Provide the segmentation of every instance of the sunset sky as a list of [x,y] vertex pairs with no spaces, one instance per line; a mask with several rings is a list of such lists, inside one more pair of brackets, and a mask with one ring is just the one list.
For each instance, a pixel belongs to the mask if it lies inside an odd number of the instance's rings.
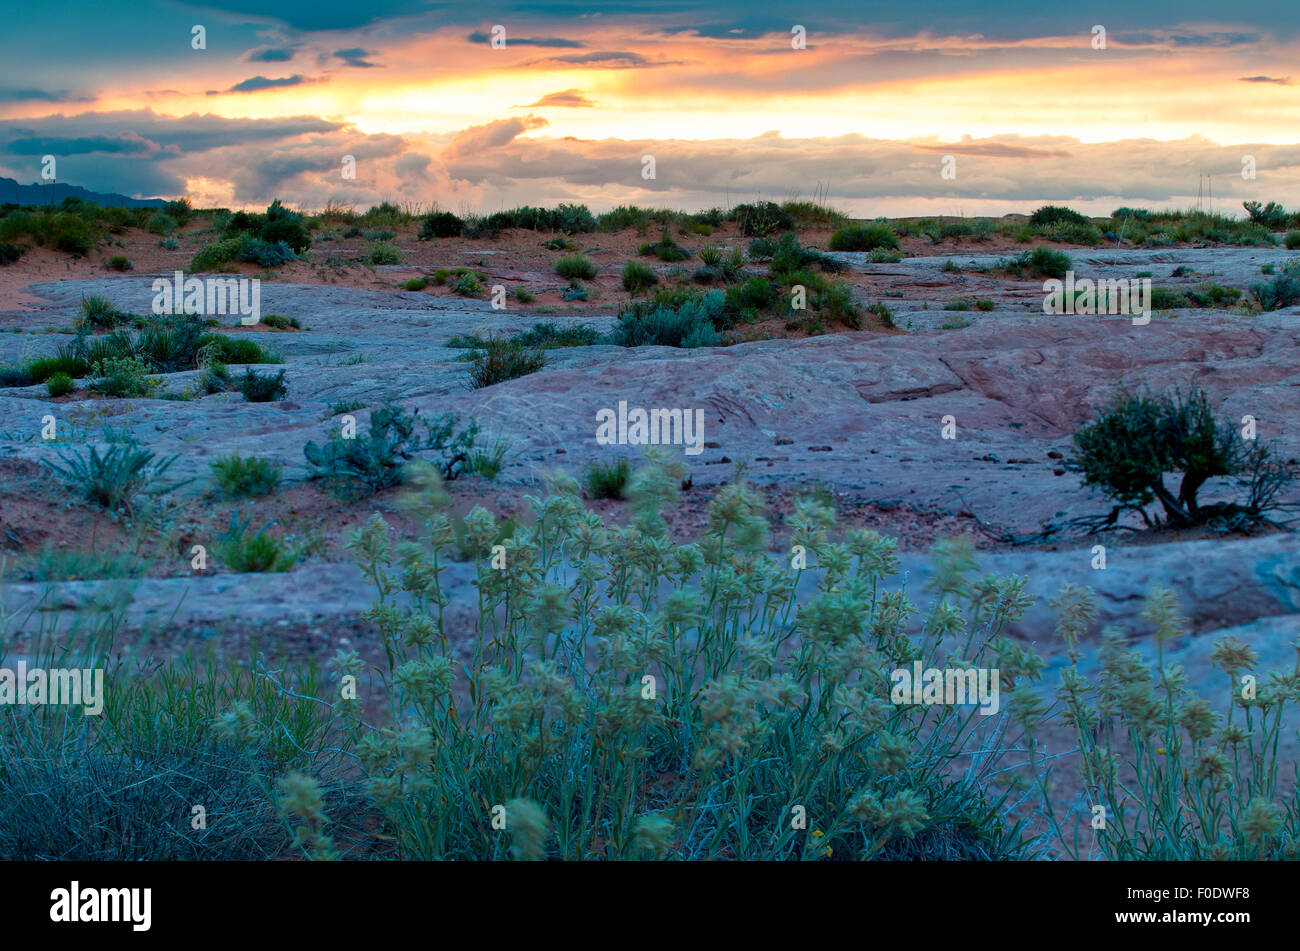
[[[407,201],[462,212],[578,200],[598,210],[622,203],[690,208],[827,193],[834,205],[855,215],[1000,214],[1052,201],[1103,215],[1120,204],[1185,207],[1195,203],[1200,173],[1213,175],[1214,209],[1239,214],[1244,199],[1300,204],[1300,9],[1269,2],[935,2],[703,3],[668,2],[457,4],[409,0],[188,4],[159,0],[115,2],[18,4],[6,11],[0,100],[0,174],[29,184],[39,179],[42,155],[55,155],[59,181],[141,197],[186,195],[198,205],[260,206],[277,197],[301,206]],[[943,156],[956,156],[956,179],[940,177]],[[356,157],[356,179],[341,176],[344,155]],[[795,25],[806,28],[806,49],[791,48]],[[505,49],[490,45],[493,26],[505,26]],[[1253,155],[1257,178],[1243,180],[1242,159]],[[195,25],[205,28],[206,50],[190,45]],[[654,155],[656,178],[642,178],[644,155]],[[1105,49],[1093,49],[1095,25],[1105,27]]]

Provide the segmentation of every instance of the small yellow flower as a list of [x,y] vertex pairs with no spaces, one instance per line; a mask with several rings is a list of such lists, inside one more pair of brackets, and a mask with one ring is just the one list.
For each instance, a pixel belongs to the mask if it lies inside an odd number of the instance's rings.
[[813,830],[812,834],[814,838],[818,838],[823,837],[824,833],[820,830]]

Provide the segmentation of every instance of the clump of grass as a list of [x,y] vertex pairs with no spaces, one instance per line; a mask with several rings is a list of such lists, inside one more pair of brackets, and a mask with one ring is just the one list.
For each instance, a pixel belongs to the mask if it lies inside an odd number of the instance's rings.
[[463,296],[475,298],[481,297],[484,288],[477,275],[470,273],[458,276],[452,289],[454,293]]
[[302,329],[299,320],[295,317],[288,316],[277,314],[269,314],[261,317],[260,322],[276,330],[286,331],[291,329],[296,330]]
[[1285,235],[1284,242],[1285,247],[1289,250],[1296,250],[1300,249],[1300,231],[1290,231]]
[[953,311],[967,311],[971,309],[973,305],[973,301],[968,298],[956,298],[948,301],[944,305],[944,310]]
[[898,236],[888,224],[880,224],[849,226],[836,231],[830,238],[829,249],[833,251],[868,252],[881,248],[898,249]]
[[406,282],[403,286],[404,290],[411,292],[422,291],[427,287],[429,282],[423,278],[414,278]]
[[624,499],[632,473],[631,464],[625,459],[621,458],[608,463],[594,465],[588,468],[584,474],[584,485],[589,495],[594,499]]
[[240,522],[237,513],[232,513],[227,532],[217,538],[212,547],[219,562],[233,571],[243,573],[287,572],[297,561],[301,553],[283,540],[267,531],[274,522],[268,522],[255,533],[248,534],[251,517]]
[[622,270],[621,279],[624,289],[633,294],[642,294],[651,286],[658,283],[658,278],[651,266],[643,262],[632,260],[628,260]]
[[496,478],[504,467],[506,458],[509,452],[510,444],[509,440],[502,438],[496,440],[485,446],[478,446],[469,452],[465,465],[464,471],[471,474],[475,474],[489,480]]
[[546,354],[541,348],[528,346],[513,338],[489,337],[474,352],[469,371],[470,383],[473,388],[482,388],[537,372],[546,366]]
[[520,303],[525,304],[532,303],[535,299],[535,295],[526,287],[521,286],[511,289],[511,293]]
[[50,396],[54,398],[70,395],[76,387],[72,377],[63,372],[56,372],[46,380],[47,391]]
[[127,315],[118,310],[107,298],[97,295],[92,295],[81,298],[75,325],[79,328],[84,327],[96,330],[111,330],[126,322]]
[[254,456],[243,457],[235,453],[210,462],[213,481],[217,488],[228,497],[237,498],[268,495],[278,487],[282,479],[282,470],[278,463],[265,457]]
[[996,305],[994,301],[987,299],[979,299],[975,301],[975,306],[979,311],[986,312],[994,310]]
[[129,271],[133,269],[133,264],[126,256],[120,255],[116,255],[109,258],[105,265],[106,268],[121,272]]
[[597,276],[598,268],[594,262],[582,255],[573,255],[560,258],[555,265],[556,272],[559,276],[572,280],[591,280]]

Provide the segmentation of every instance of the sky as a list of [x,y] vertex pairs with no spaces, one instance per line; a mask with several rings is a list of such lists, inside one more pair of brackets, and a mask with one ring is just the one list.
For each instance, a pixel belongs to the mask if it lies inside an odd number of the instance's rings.
[[52,154],[57,181],[139,197],[189,197],[197,206],[261,207],[275,198],[312,210],[333,202],[362,208],[383,200],[474,214],[525,204],[585,203],[598,212],[622,203],[695,209],[748,201],[822,197],[855,217],[1024,213],[1049,201],[1102,215],[1123,204],[1155,208],[1203,206],[1238,216],[1246,200],[1300,203],[1300,7],[1268,0],[1144,2],[1008,0],[1004,2],[821,0],[815,4],[769,2],[465,3],[401,0],[189,3],[161,0],[51,2],[11,6],[0,41],[0,174],[31,184]]

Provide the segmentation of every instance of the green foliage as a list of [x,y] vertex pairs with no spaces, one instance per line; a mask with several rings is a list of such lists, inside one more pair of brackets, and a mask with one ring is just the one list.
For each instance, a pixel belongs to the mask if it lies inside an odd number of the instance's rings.
[[79,304],[76,322],[77,327],[87,327],[97,330],[106,330],[115,328],[125,322],[127,316],[117,309],[107,298],[97,295],[91,295],[82,298]]
[[1257,201],[1247,201],[1242,204],[1251,221],[1271,230],[1279,230],[1286,227],[1288,218],[1284,206],[1271,200],[1267,205],[1261,207],[1261,203]]
[[133,269],[133,265],[127,257],[122,255],[117,255],[109,258],[105,265],[107,269],[123,272],[129,271]]
[[1288,250],[1300,250],[1300,231],[1289,231],[1285,236],[1284,242],[1285,246]]
[[1081,214],[1065,206],[1041,206],[1030,215],[1029,224],[1031,228],[1040,228],[1046,226],[1063,224],[1081,226],[1091,226],[1090,220]]
[[[1188,396],[1122,394],[1093,421],[1075,432],[1076,462],[1084,476],[1084,484],[1098,487],[1117,504],[1117,510],[1137,510],[1149,524],[1153,523],[1145,508],[1153,501],[1161,502],[1167,524],[1192,525],[1231,515],[1260,515],[1277,490],[1268,483],[1284,484],[1289,478],[1287,471],[1272,459],[1268,448],[1240,440],[1232,420],[1216,421],[1204,390],[1195,390]],[[1242,475],[1250,478],[1250,494],[1243,505],[1230,504],[1200,505],[1198,491],[1210,478]],[[1165,484],[1165,476],[1174,473],[1183,473],[1177,493]]]
[[631,466],[626,459],[620,458],[605,464],[596,464],[588,468],[584,474],[584,485],[589,495],[594,499],[623,499],[633,472]]
[[829,249],[833,251],[868,252],[878,249],[898,249],[898,236],[889,225],[881,224],[849,226],[836,231],[830,238]]
[[670,263],[684,260],[690,257],[690,253],[679,245],[673,240],[669,231],[665,228],[659,241],[653,244],[647,244],[641,245],[637,252],[644,256],[656,256],[662,261]]
[[463,470],[480,428],[472,420],[460,433],[455,432],[456,416],[446,413],[427,426],[424,438],[416,438],[418,410],[413,414],[392,403],[372,411],[367,432],[347,439],[337,429],[323,446],[310,441],[303,449],[312,477],[320,480],[340,498],[351,499],[368,496],[402,482],[402,468],[418,452],[430,452],[439,454],[436,465],[441,478],[451,481]]
[[145,228],[151,233],[163,236],[170,235],[179,228],[179,222],[174,218],[160,210],[153,213],[149,218]]
[[287,544],[283,539],[270,534],[266,531],[274,522],[268,522],[254,534],[248,534],[251,517],[240,522],[237,512],[231,514],[230,522],[227,532],[215,539],[213,549],[219,563],[233,571],[243,573],[287,572],[297,561],[301,553]]
[[619,321],[612,333],[612,340],[615,344],[626,347],[655,345],[688,348],[720,346],[722,342],[717,327],[724,319],[726,299],[722,291],[715,290],[703,295],[685,295],[676,303],[670,298],[660,297],[644,302],[637,302],[619,315]]
[[650,264],[634,260],[628,260],[622,270],[621,278],[624,289],[633,294],[641,294],[646,292],[650,286],[658,283],[658,278]]
[[736,205],[730,213],[730,218],[738,224],[742,234],[748,237],[760,237],[783,231],[792,231],[795,227],[795,218],[772,201]]
[[90,447],[85,454],[59,454],[61,464],[43,459],[43,464],[55,473],[70,487],[79,492],[85,501],[112,512],[133,512],[137,495],[157,495],[171,490],[175,485],[160,487],[153,485],[180,456],[160,458],[150,451],[122,445],[113,445],[102,455],[96,447]]
[[278,487],[282,479],[282,472],[279,464],[268,458],[256,456],[243,457],[235,453],[215,460],[210,463],[214,485],[226,495],[232,498],[269,495]]
[[287,392],[287,386],[284,381],[285,369],[275,374],[257,374],[250,368],[245,370],[244,376],[237,381],[237,387],[247,402],[271,402],[283,399]]
[[545,352],[539,347],[526,345],[517,338],[490,337],[475,348],[469,370],[470,383],[473,388],[482,388],[537,372],[546,366]]
[[589,259],[581,255],[574,255],[561,258],[556,261],[555,268],[557,275],[572,280],[576,279],[589,280],[594,279],[599,271],[597,265]]
[[457,278],[452,288],[453,292],[459,295],[474,298],[482,297],[483,285],[474,273],[464,273]]
[[1300,278],[1288,272],[1275,277],[1272,281],[1249,285],[1249,293],[1256,304],[1264,311],[1273,311],[1300,303]]
[[1072,260],[1068,254],[1042,245],[1029,251],[1022,252],[1017,258],[1003,261],[1003,265],[1009,273],[1016,275],[1024,274],[1063,279],[1072,266]]
[[149,375],[149,366],[138,356],[132,355],[127,357],[111,358],[93,364],[91,375],[95,378],[89,388],[111,398],[150,398],[155,396],[162,387],[162,380]]
[[429,282],[423,278],[416,278],[406,281],[403,286],[404,290],[412,292],[421,291],[427,287]]
[[255,340],[218,333],[206,333],[198,340],[201,358],[227,364],[275,364],[283,362],[282,358],[266,349]]
[[464,221],[457,216],[449,212],[437,212],[426,216],[422,219],[418,236],[418,240],[430,240],[434,238],[442,238],[457,237],[461,235],[465,225]]
[[401,264],[403,259],[401,249],[389,241],[375,241],[368,246],[365,256],[365,262],[372,266],[391,265]]
[[259,322],[276,330],[285,331],[292,329],[295,330],[301,329],[301,325],[297,318],[278,314],[269,314],[261,317]]
[[56,398],[71,394],[76,387],[72,377],[63,372],[55,372],[46,381],[47,391],[50,396]]
[[537,322],[531,328],[516,335],[512,338],[515,342],[525,347],[547,349],[570,347],[588,346],[600,343],[600,335],[596,328],[583,324],[560,327],[551,322]]
[[8,242],[0,241],[0,266],[11,264],[19,260],[23,252],[23,247]]
[[526,287],[521,286],[511,289],[511,293],[520,303],[525,304],[532,303],[535,299],[535,295]]

